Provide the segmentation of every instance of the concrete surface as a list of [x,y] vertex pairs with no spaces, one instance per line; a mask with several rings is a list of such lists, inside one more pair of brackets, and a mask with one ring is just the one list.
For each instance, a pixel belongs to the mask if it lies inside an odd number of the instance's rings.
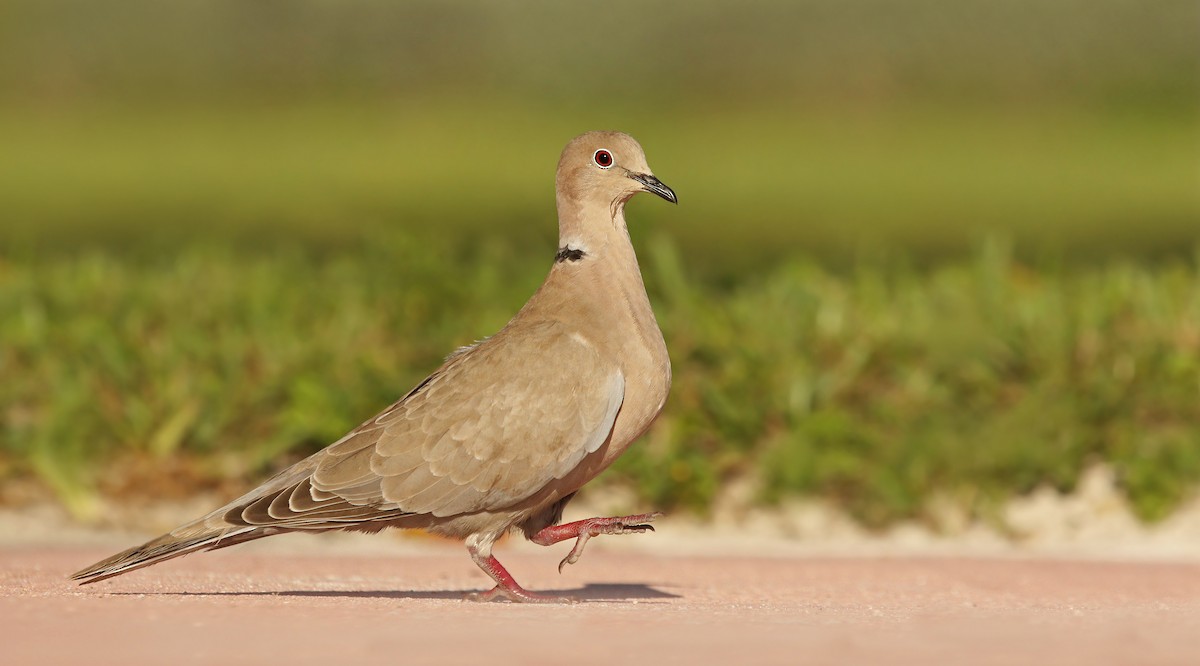
[[939,664],[1200,664],[1200,563],[964,557],[744,556],[653,552],[652,543],[642,543],[640,552],[606,549],[595,539],[580,562],[559,575],[555,568],[568,546],[540,549],[502,544],[496,553],[525,587],[576,595],[582,602],[561,607],[462,602],[463,592],[485,588],[487,581],[459,546],[430,541],[398,547],[396,554],[324,552],[300,535],[267,550],[246,546],[186,557],[83,588],[66,581],[67,574],[113,552],[93,545],[0,545],[0,663],[9,664],[414,664]]

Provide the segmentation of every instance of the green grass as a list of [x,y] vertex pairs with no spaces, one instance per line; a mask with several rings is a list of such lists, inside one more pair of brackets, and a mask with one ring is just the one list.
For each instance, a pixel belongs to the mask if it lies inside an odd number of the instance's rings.
[[[931,498],[951,498],[978,516],[1042,483],[1068,490],[1086,464],[1109,462],[1141,517],[1165,517],[1200,481],[1197,393],[1196,146],[1200,129],[1192,116],[1049,106],[1041,108],[907,107],[850,116],[814,106],[723,107],[646,115],[635,109],[569,112],[492,97],[482,121],[473,103],[433,96],[419,107],[342,100],[277,106],[130,107],[94,105],[48,115],[17,107],[0,111],[5,157],[0,163],[0,479],[34,478],[84,517],[102,496],[185,494],[205,487],[237,492],[281,463],[328,443],[418,382],[447,351],[501,327],[541,279],[555,241],[550,172],[563,140],[584,127],[619,125],[644,139],[654,169],[683,199],[679,208],[635,199],[629,213],[676,366],[676,388],[661,423],[602,482],[628,484],[651,505],[707,510],[724,483],[743,474],[758,480],[763,503],[796,495],[826,497],[870,526],[925,515]],[[1016,252],[983,240],[1010,237]]]
[[[1167,515],[1200,482],[1200,401],[1200,272],[1195,261],[1038,270],[1013,261],[1007,244],[988,242],[973,258],[922,270],[872,263],[836,273],[797,258],[727,288],[697,279],[673,242],[661,235],[641,247],[650,288],[672,355],[677,379],[661,422],[599,482],[629,486],[650,505],[706,510],[723,484],[744,474],[758,480],[763,503],[794,495],[828,498],[870,526],[926,515],[932,497],[950,497],[976,515],[987,516],[1001,501],[1045,483],[1069,491],[1085,465],[1110,463],[1139,515],[1153,520]],[[29,262],[0,259],[0,415],[0,478],[33,477],[85,517],[99,495],[182,494],[224,483],[229,492],[253,483],[281,464],[323,446],[397,397],[438,364],[441,354],[501,327],[545,274],[553,244],[531,249],[498,242],[478,245],[391,233],[342,251],[317,253],[286,243],[270,255],[202,245],[155,261],[130,263],[101,252]]]
[[1200,226],[1195,1],[1163,0],[1151,11],[1130,0],[980,3],[886,1],[585,3],[297,0],[288,3],[17,0],[0,11],[0,480],[34,479],[84,516],[106,495],[160,497],[210,488],[233,494],[288,460],[325,444],[417,383],[446,351],[500,327],[542,278],[555,240],[551,169],[565,140],[586,129],[621,128],[643,140],[654,169],[682,198],[679,208],[635,199],[629,217],[675,362],[676,386],[662,422],[601,481],[629,485],[649,504],[707,509],[730,478],[751,476],[767,504],[791,495],[826,497],[871,526],[926,515],[931,498],[954,501],[979,516],[1042,483],[1069,490],[1083,466],[1108,462],[1142,518],[1161,519],[1197,486],[1198,230]]

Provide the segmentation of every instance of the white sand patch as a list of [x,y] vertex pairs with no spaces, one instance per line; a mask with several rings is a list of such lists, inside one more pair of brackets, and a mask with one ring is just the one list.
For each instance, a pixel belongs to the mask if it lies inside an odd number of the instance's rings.
[[[1144,525],[1136,518],[1118,489],[1112,471],[1102,465],[1086,470],[1074,493],[1062,494],[1046,487],[1010,502],[1000,515],[1004,530],[971,519],[952,502],[935,500],[930,510],[937,528],[906,521],[881,532],[869,532],[836,508],[823,501],[791,499],[774,508],[755,507],[753,482],[744,481],[726,486],[711,516],[669,515],[656,522],[656,534],[598,538],[589,543],[589,550],[627,550],[653,554],[679,553],[720,555],[809,556],[885,556],[940,555],[1003,557],[1050,557],[1137,560],[1200,560],[1200,496],[1194,497],[1163,523]],[[55,504],[41,503],[0,510],[0,546],[85,545],[125,548],[162,533],[221,504],[219,497],[200,497],[184,502],[105,507],[103,523],[82,526]],[[240,547],[275,551],[388,553],[446,545],[445,541],[418,533],[395,531],[379,535],[343,534],[337,533],[266,539]],[[576,520],[592,516],[633,514],[653,510],[640,504],[632,493],[612,488],[586,490],[568,508],[564,520]],[[503,549],[546,551],[515,537],[504,542]]]

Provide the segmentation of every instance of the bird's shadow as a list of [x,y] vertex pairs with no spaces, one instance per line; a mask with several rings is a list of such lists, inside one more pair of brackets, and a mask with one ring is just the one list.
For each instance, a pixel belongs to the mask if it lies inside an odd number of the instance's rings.
[[[110,592],[114,596],[257,596],[304,597],[311,598],[388,599],[463,600],[471,591],[459,590],[279,590],[271,591],[163,592]],[[640,583],[610,583],[600,584],[592,583],[579,588],[548,590],[536,590],[539,594],[562,597],[581,602],[599,602],[674,599],[680,596]]]

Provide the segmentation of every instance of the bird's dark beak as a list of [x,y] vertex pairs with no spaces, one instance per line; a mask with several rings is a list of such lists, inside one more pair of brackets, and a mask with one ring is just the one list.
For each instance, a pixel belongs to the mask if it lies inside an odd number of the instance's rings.
[[654,175],[629,172],[628,177],[642,185],[645,191],[655,194],[672,203],[678,204],[678,200],[674,191],[655,177]]

